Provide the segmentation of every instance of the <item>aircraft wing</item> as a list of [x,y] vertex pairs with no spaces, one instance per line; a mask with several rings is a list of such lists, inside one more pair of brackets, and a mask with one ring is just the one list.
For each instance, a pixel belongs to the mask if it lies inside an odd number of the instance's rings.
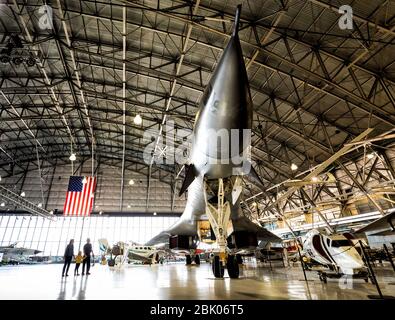
[[163,231],[148,241],[145,245],[149,246],[153,246],[159,244],[165,243],[167,244],[169,243],[170,233],[167,231]]
[[[257,225],[245,217],[241,217],[233,222],[234,231],[243,231],[247,230],[249,231],[256,232],[259,240],[267,242],[281,243],[282,239],[266,229]],[[151,239],[146,243],[147,246],[151,246],[164,243],[168,244],[171,233],[167,230],[160,233]]]
[[367,233],[372,235],[382,233],[395,232],[395,212],[392,212],[384,216],[356,231],[356,233]]
[[246,230],[257,233],[258,239],[266,242],[270,242],[281,243],[282,239],[266,229],[262,227],[251,221],[251,220],[244,216],[241,216],[236,219],[232,219],[233,227],[234,231],[246,231]]

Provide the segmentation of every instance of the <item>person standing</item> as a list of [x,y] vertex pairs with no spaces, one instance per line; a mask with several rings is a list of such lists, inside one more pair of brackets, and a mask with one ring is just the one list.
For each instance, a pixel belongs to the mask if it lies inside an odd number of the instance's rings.
[[71,239],[69,243],[66,248],[64,255],[64,264],[62,273],[62,277],[66,276],[67,278],[68,274],[69,268],[73,258],[74,254],[74,239]]
[[90,239],[88,238],[86,243],[83,248],[84,256],[82,271],[82,275],[84,275],[85,273],[85,266],[87,267],[86,270],[86,274],[88,275],[90,275],[91,258],[90,258],[92,254],[92,258],[94,259],[94,256],[91,243],[90,244]]
[[77,256],[75,258],[75,265],[74,276],[79,276],[78,270],[79,270],[80,265],[84,258],[83,259],[82,253],[83,252],[79,251]]

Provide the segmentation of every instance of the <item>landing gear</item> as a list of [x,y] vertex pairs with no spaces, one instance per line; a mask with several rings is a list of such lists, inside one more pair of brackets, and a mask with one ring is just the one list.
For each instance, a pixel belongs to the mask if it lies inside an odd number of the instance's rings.
[[212,262],[212,269],[213,273],[216,278],[223,278],[224,274],[224,267],[221,261],[219,256],[214,256],[214,258]]
[[[229,225],[230,219],[230,203],[225,197],[225,193],[229,186],[229,181],[225,182],[225,187],[223,179],[219,178],[218,181],[218,188],[215,193],[205,182],[205,194],[206,212],[211,226],[213,230],[218,247],[215,251],[215,255],[212,264],[213,273],[216,278],[222,278],[224,274],[224,267],[227,266],[229,277],[232,278],[239,278],[239,267],[240,257],[229,254],[230,252],[228,245],[227,238],[232,231],[228,229],[233,229],[232,224]],[[217,198],[217,205],[213,204],[208,201],[207,196],[209,192],[216,194]],[[236,180],[233,187],[236,188],[237,182]]]
[[[239,265],[237,260],[237,256],[233,255],[228,255],[226,259],[226,266],[228,273],[228,274],[231,279],[235,279],[239,278],[239,271],[240,273]],[[213,273],[216,278],[223,278],[224,276],[224,265],[218,255],[215,255],[212,262],[212,269]]]
[[194,260],[196,265],[200,265],[200,256],[199,255],[195,255],[195,256]]
[[237,260],[237,256],[232,255],[228,255],[227,262],[227,267],[228,273],[230,278],[234,279],[235,278],[239,278],[239,265]]
[[228,226],[230,218],[230,204],[225,198],[225,189],[223,179],[219,178],[218,181],[218,190],[213,193],[217,195],[218,200],[217,205],[209,203],[207,196],[207,194],[214,191],[205,183],[205,193],[206,213],[215,236],[218,247],[215,252],[215,255],[212,264],[213,273],[216,278],[222,278],[224,273],[224,267],[226,263],[227,251],[227,240]]
[[192,261],[191,255],[186,255],[186,265],[191,265]]
[[243,259],[241,255],[240,254],[236,254],[236,260],[238,264],[243,264]]
[[327,277],[325,273],[319,273],[319,278],[321,282],[326,283],[327,283]]

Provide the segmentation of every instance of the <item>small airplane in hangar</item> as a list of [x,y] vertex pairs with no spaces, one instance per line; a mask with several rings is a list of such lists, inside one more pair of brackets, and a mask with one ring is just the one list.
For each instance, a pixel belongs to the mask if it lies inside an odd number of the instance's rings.
[[42,251],[34,249],[19,247],[17,247],[18,241],[7,246],[0,246],[0,258],[1,256],[0,262],[11,263],[9,262],[14,262],[18,263],[20,261],[24,258],[28,258],[27,257],[36,255],[42,252]]
[[[120,267],[126,264],[134,263],[149,264],[158,264],[162,258],[168,257],[173,255],[180,256],[186,256],[187,264],[192,264],[190,253],[190,250],[180,251],[173,251],[166,246],[162,245],[158,246],[151,246],[143,245],[132,242],[127,242],[119,241],[112,246],[110,246],[107,239],[98,239],[101,257],[106,259],[108,265],[112,267],[116,266]],[[195,258],[194,262],[200,265],[200,254],[205,253],[205,251],[201,249],[196,249],[194,252]]]

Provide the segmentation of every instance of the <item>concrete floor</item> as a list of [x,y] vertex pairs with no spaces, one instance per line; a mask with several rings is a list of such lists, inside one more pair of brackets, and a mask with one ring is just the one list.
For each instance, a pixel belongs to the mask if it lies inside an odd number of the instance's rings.
[[[212,274],[210,264],[186,267],[183,263],[151,266],[135,265],[126,266],[123,270],[113,270],[105,266],[96,264],[91,270],[91,276],[60,278],[62,266],[57,264],[39,265],[4,266],[0,267],[0,300],[15,299],[81,299],[176,299],[315,299],[368,299],[367,294],[377,294],[375,286],[362,280],[355,280],[352,284],[353,288],[341,288],[337,279],[330,279],[326,285],[320,282],[316,272],[308,272],[308,287],[304,280],[300,266],[282,268],[256,267],[255,262],[244,264],[240,279],[229,279],[225,270],[225,279],[215,279]],[[379,283],[384,294],[395,296],[395,273],[387,267],[377,267],[377,271]],[[72,264],[70,271],[74,268]]]

